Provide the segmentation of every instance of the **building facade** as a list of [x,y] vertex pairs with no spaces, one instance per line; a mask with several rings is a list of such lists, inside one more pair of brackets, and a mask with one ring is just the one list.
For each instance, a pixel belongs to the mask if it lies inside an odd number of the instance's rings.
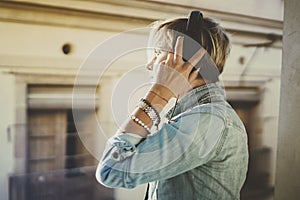
[[[242,199],[254,199],[258,196],[264,199],[272,199],[275,169],[280,77],[282,37],[282,1],[265,1],[259,5],[253,0],[240,7],[234,0],[226,3],[183,1],[81,1],[67,0],[62,1],[28,0],[24,1],[0,1],[0,28],[1,32],[0,45],[0,92],[1,96],[0,135],[1,152],[0,195],[6,199],[35,199],[57,195],[80,199],[84,198],[121,199],[141,199],[145,188],[142,186],[133,191],[108,189],[96,184],[93,175],[95,166],[104,147],[105,139],[114,133],[119,121],[127,114],[125,109],[120,118],[112,112],[116,93],[122,84],[135,85],[148,78],[140,66],[144,66],[147,61],[147,49],[136,49],[116,57],[111,61],[105,51],[100,51],[99,57],[92,57],[94,52],[108,44],[127,31],[129,36],[142,42],[147,41],[149,24],[157,20],[185,16],[193,9],[201,9],[205,15],[217,18],[231,34],[233,45],[222,79],[226,89],[228,101],[232,104],[246,125],[249,136],[250,163],[248,178],[242,193]],[[141,86],[130,98],[128,108],[142,89]],[[106,46],[108,52],[118,52],[118,46]],[[74,85],[78,89],[79,95],[74,97]],[[79,75],[80,69],[90,65],[85,71]],[[124,94],[117,98],[129,98]],[[122,41],[119,48],[127,43]],[[74,109],[79,114],[74,117]],[[66,186],[76,184],[76,188]],[[103,135],[98,132],[109,133]]]

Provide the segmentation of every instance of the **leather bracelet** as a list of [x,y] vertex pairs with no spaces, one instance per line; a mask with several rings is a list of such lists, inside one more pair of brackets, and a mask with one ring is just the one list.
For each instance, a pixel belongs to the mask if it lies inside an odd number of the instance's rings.
[[168,100],[155,92],[150,90],[149,92],[152,93],[157,96],[163,100],[164,100],[167,104],[169,100]]

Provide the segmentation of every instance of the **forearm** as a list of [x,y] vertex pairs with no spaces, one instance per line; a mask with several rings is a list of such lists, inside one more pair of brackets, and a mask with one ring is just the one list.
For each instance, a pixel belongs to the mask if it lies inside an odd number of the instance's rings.
[[[144,99],[148,101],[155,110],[159,113],[160,113],[173,95],[170,90],[169,91],[166,87],[156,84],[154,84],[145,95]],[[124,122],[124,123],[120,129],[119,128],[119,133],[131,133],[139,135],[145,138],[148,134],[147,130],[135,121],[130,118],[128,118],[128,120]],[[139,108],[138,107],[133,111],[132,115],[134,116],[144,123],[147,127],[151,128],[153,126],[153,122],[147,114]]]

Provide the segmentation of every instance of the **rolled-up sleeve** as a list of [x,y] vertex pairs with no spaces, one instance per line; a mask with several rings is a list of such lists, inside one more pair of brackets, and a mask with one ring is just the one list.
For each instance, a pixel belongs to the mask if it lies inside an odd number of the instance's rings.
[[107,143],[107,147],[99,164],[96,173],[97,180],[104,185],[110,187],[134,188],[138,185],[157,180],[170,178],[208,162],[214,155],[214,150],[222,134],[225,124],[222,118],[208,113],[202,113],[197,111],[193,111],[182,115],[170,123],[165,123],[157,133],[145,139],[134,134],[128,133],[117,135],[109,139]]

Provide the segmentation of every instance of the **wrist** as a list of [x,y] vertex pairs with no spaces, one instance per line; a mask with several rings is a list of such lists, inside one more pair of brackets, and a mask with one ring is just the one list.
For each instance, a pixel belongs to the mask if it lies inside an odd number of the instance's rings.
[[175,94],[168,88],[162,85],[158,84],[154,84],[154,86],[153,84],[149,91],[153,93],[157,96],[161,98],[163,100],[167,102],[173,97],[175,97]]
[[165,100],[161,98],[153,92],[151,92],[149,91],[146,95],[144,99],[148,101],[155,110],[159,113],[161,112],[167,103],[167,101],[165,101]]

